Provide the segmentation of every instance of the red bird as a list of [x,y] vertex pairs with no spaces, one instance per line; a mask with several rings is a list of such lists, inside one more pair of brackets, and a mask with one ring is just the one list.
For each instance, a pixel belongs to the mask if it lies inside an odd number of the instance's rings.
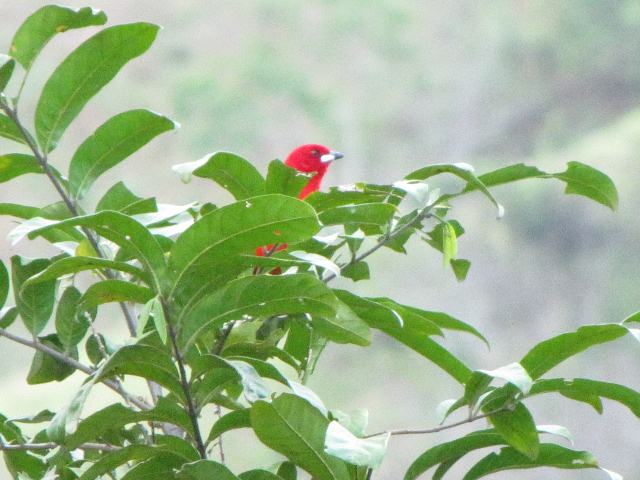
[[315,173],[308,183],[299,194],[299,198],[303,199],[311,193],[319,190],[323,178],[332,162],[343,157],[342,153],[329,149],[324,146],[316,144],[306,144],[298,147],[291,152],[285,162],[285,164],[301,172],[310,173]]
[[[300,199],[304,199],[310,194],[318,190],[323,178],[332,162],[343,157],[342,153],[330,149],[322,145],[316,144],[307,144],[298,147],[292,151],[286,159],[285,164],[301,172],[310,173],[316,173],[298,195]],[[267,252],[271,255],[275,246],[275,251],[279,251],[286,248],[288,244],[284,243],[276,246],[272,245],[266,247],[258,247],[256,251],[256,255],[264,257]],[[280,267],[271,271],[272,274],[280,274]]]

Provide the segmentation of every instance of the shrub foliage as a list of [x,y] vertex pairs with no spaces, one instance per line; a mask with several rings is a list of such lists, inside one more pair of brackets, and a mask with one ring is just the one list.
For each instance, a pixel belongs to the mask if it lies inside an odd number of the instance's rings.
[[[568,469],[600,469],[592,453],[566,447],[567,430],[560,426],[538,426],[527,402],[536,395],[560,395],[602,411],[602,399],[615,400],[640,417],[640,393],[624,386],[586,378],[557,378],[547,375],[555,366],[589,348],[633,333],[634,316],[618,324],[588,325],[537,344],[517,361],[496,370],[474,370],[448,349],[444,334],[457,330],[487,341],[475,327],[444,313],[424,310],[383,297],[369,298],[331,286],[339,275],[355,282],[369,280],[368,258],[383,247],[403,254],[409,238],[416,237],[440,255],[459,281],[465,280],[471,262],[457,256],[457,239],[465,230],[454,217],[456,199],[472,194],[502,216],[502,208],[491,192],[493,186],[535,178],[563,182],[566,193],[580,195],[615,210],[618,201],[615,186],[605,174],[580,162],[569,162],[565,171],[553,173],[519,163],[477,176],[468,164],[430,164],[389,185],[361,183],[312,194],[303,201],[296,197],[309,178],[274,160],[264,175],[242,157],[224,151],[173,168],[185,182],[195,177],[217,183],[236,199],[230,204],[167,205],[136,195],[121,181],[102,193],[94,209],[83,199],[98,177],[177,124],[163,115],[142,109],[128,110],[107,120],[75,150],[66,173],[56,168],[56,149],[81,109],[128,63],[145,52],[153,43],[159,27],[145,22],[104,27],[69,54],[43,85],[30,128],[18,110],[25,79],[45,44],[67,29],[104,26],[106,14],[87,7],[78,10],[52,5],[37,10],[21,25],[0,65],[0,133],[16,151],[0,154],[0,183],[28,174],[42,174],[42,183],[58,191],[60,202],[42,206],[0,202],[0,214],[15,217],[19,223],[8,235],[12,243],[39,238],[54,246],[56,255],[33,259],[17,255],[0,265],[0,336],[34,350],[27,380],[30,385],[63,380],[73,374],[86,376],[80,390],[68,393],[68,405],[57,413],[45,409],[28,418],[10,419],[0,414],[0,449],[14,479],[168,478],[187,479],[295,480],[306,473],[316,480],[362,480],[373,477],[395,435],[428,434],[486,418],[491,426],[429,448],[408,467],[404,480],[412,480],[429,473],[439,480],[464,456],[479,449],[490,449],[463,477],[472,480],[503,470],[545,467]],[[443,403],[443,424],[430,429],[367,432],[366,414],[333,411],[305,384],[329,342],[369,347],[372,329],[380,331],[432,362],[460,384],[457,400]],[[281,463],[240,473],[227,468],[221,439],[229,430],[251,429],[259,441],[282,456]],[[122,325],[132,337],[124,344],[116,344],[93,324],[99,315],[117,316],[103,306],[116,303]],[[83,407],[98,382],[113,390],[113,403],[88,415]],[[456,177],[458,186],[444,192],[429,187],[434,176]],[[148,383],[148,395],[132,394],[130,377],[139,377]],[[256,256],[256,246],[286,244],[289,248]],[[203,430],[201,415],[216,411],[218,419],[208,431]]]

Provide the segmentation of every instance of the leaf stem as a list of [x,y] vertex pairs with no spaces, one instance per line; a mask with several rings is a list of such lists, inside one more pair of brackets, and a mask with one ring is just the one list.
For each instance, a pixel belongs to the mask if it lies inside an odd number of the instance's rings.
[[[60,445],[54,442],[38,443],[14,444],[7,444],[0,441],[0,451],[26,451],[49,450],[60,447]],[[111,444],[91,443],[85,443],[75,448],[83,450],[97,450],[110,451],[117,450],[120,448]]]
[[511,409],[513,405],[509,404],[488,412],[472,416],[460,421],[438,427],[426,429],[407,429],[384,431],[364,436],[363,438],[369,438],[385,434],[388,434],[392,436],[405,435],[410,435],[429,434],[436,433],[476,421]]
[[[94,374],[95,370],[64,354],[36,340],[32,340],[21,337],[9,332],[0,327],[0,336],[4,337],[15,342],[42,352],[54,358],[60,362],[70,366],[88,375]],[[152,407],[142,399],[136,397],[126,391],[119,382],[106,379],[100,381],[116,392],[127,401],[141,409],[146,410]]]
[[[219,435],[218,440],[218,447],[219,451],[220,463],[225,464],[225,455],[224,451],[222,435]],[[216,414],[219,419],[223,418],[222,417],[222,410],[220,406],[221,405],[216,405]]]
[[[354,257],[348,263],[341,267],[341,271],[352,265],[366,258],[410,228],[413,228],[413,224],[417,221],[420,221],[426,218],[430,215],[430,210],[426,208],[419,211],[414,219],[397,228],[393,231],[381,237],[379,241],[373,246],[364,252]],[[326,284],[337,277],[336,273],[331,273],[322,279]]]
[[189,383],[185,367],[185,361],[182,353],[179,347],[177,337],[176,331],[170,318],[169,309],[164,299],[160,299],[166,321],[167,331],[173,347],[174,353],[178,366],[181,386],[185,396],[187,410],[193,429],[196,446],[201,458],[207,459],[206,447],[203,441],[198,422],[198,415],[193,397],[191,393],[191,387]]

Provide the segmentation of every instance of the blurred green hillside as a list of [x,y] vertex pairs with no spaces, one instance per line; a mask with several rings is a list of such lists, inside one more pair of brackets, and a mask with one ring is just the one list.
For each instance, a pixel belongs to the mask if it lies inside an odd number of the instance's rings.
[[[320,142],[345,152],[346,158],[332,168],[325,184],[394,180],[427,163],[465,161],[480,172],[522,160],[549,171],[563,171],[568,160],[586,162],[608,173],[620,188],[620,210],[614,214],[581,198],[562,195],[561,185],[533,181],[495,190],[507,213],[500,222],[483,199],[475,195],[459,203],[456,215],[468,231],[460,240],[460,255],[473,261],[468,281],[458,284],[436,255],[416,242],[407,257],[384,251],[372,263],[373,282],[358,284],[358,290],[449,313],[476,325],[490,339],[492,351],[467,338],[451,337],[451,344],[474,367],[491,369],[516,360],[535,342],[585,323],[619,321],[640,308],[640,46],[640,2],[636,0],[513,0],[473,1],[353,0],[185,0],[178,2],[96,0],[90,5],[107,10],[111,24],[147,20],[165,26],[151,52],[125,68],[122,75],[92,102],[69,130],[51,162],[63,169],[78,143],[107,118],[123,109],[146,107],[165,113],[183,125],[177,134],[163,137],[98,182],[96,192],[122,178],[139,194],[165,193],[159,201],[179,203],[196,199],[223,202],[230,199],[204,181],[183,186],[169,168],[173,164],[193,160],[214,150],[231,150],[253,160],[263,169],[269,160],[284,156],[299,143]],[[351,360],[355,347],[332,346],[311,385],[333,407],[341,408],[352,402],[370,409],[371,429],[434,425],[436,404],[461,393],[438,370],[383,338],[376,338],[365,371],[358,371]],[[591,447],[603,466],[622,473],[627,479],[640,478],[640,466],[635,454],[640,446],[639,422],[628,412],[607,403],[604,415],[560,401],[539,404],[542,423],[564,423],[576,435],[576,448]],[[24,372],[16,370],[32,353],[2,340],[0,344],[0,412],[22,416],[45,395],[57,406],[69,401],[60,385],[28,387],[34,397],[23,400],[10,392],[24,390]],[[640,388],[640,347],[631,341],[596,349],[561,369],[566,376],[583,374]],[[51,43],[31,74],[22,111],[28,112],[38,99],[35,94],[69,50],[92,32],[67,32]],[[412,458],[432,444],[430,437],[395,440],[378,478],[399,479]],[[0,186],[0,202],[21,199],[43,205],[56,199],[53,192],[43,191],[41,178],[27,177]],[[6,52],[15,29],[26,16],[46,1],[0,2],[0,48]],[[598,473],[549,471],[546,479],[597,479]],[[3,260],[14,253],[38,251],[25,243],[11,248],[5,241],[0,246]],[[539,479],[542,472],[495,475],[495,479]],[[330,371],[345,371],[343,382],[328,381]],[[13,227],[10,219],[0,218],[2,237]],[[229,434],[228,443],[244,446],[244,436]],[[366,386],[353,384],[350,375],[367,376]],[[85,2],[66,0],[71,6],[85,6]],[[98,328],[115,328],[106,322]]]

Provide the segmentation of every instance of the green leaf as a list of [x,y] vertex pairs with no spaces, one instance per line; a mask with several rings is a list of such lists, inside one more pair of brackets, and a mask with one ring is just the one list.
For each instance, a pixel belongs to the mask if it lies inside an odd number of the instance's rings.
[[88,270],[94,270],[98,271],[105,270],[115,270],[129,274],[148,283],[150,282],[149,277],[146,273],[137,267],[124,262],[114,261],[97,257],[77,256],[72,257],[65,257],[55,261],[49,266],[41,272],[31,277],[24,285],[33,285],[45,281],[60,278],[64,276]]
[[341,275],[354,281],[366,280],[370,278],[370,272],[369,267],[367,263],[363,261],[360,261],[355,263],[349,264],[341,270]]
[[[75,368],[64,363],[45,353],[38,350],[35,352],[27,378],[27,383],[31,385],[46,383],[54,381],[61,381],[75,372]],[[56,334],[52,334],[45,337],[38,338],[40,342],[45,345],[61,352],[66,350]],[[78,353],[76,349],[67,349],[65,353],[77,361]]]
[[242,409],[227,413],[214,423],[209,433],[207,440],[207,444],[212,442],[221,435],[232,430],[242,428],[251,428],[250,409]]
[[96,212],[108,210],[118,211],[127,215],[133,215],[152,212],[157,212],[157,206],[155,198],[144,199],[134,194],[127,188],[123,182],[118,182],[109,189],[99,201],[96,207]]
[[43,330],[52,314],[56,287],[56,280],[51,280],[35,285],[22,287],[26,280],[49,266],[51,262],[47,259],[36,259],[31,261],[19,256],[15,256],[11,258],[12,272],[12,282],[16,306],[25,325],[32,335],[37,335]]
[[94,374],[77,390],[70,403],[63,409],[59,411],[52,420],[46,430],[48,438],[52,441],[57,442],[62,442],[67,435],[75,432],[78,425],[78,422],[83,408],[89,394],[96,382],[96,375]]
[[402,329],[391,329],[383,331],[394,338],[428,359],[446,372],[461,384],[465,382],[470,375],[471,371],[461,360],[456,357],[448,350],[429,338],[414,331]]
[[350,464],[360,466],[367,467],[375,469],[379,467],[386,453],[388,441],[390,437],[389,433],[384,434],[369,438],[358,438],[346,428],[336,421],[332,421],[328,427],[325,439],[325,452],[331,455],[341,459]]
[[444,266],[450,264],[451,260],[455,259],[457,252],[457,239],[455,230],[449,223],[445,223],[443,233],[443,256]]
[[249,403],[253,403],[258,400],[263,400],[267,398],[271,395],[271,390],[252,365],[241,361],[231,361],[229,362],[240,376],[241,377],[242,393]]
[[[506,441],[509,445],[532,460],[538,456],[540,445],[538,433],[534,420],[528,409],[521,403],[517,403],[514,408],[491,415],[489,418],[496,430]],[[485,409],[491,410],[497,406],[490,403]]]
[[450,262],[452,269],[453,270],[457,280],[460,282],[464,281],[466,278],[471,265],[470,261],[465,259],[451,259]]
[[190,346],[202,332],[220,327],[227,321],[239,319],[245,314],[252,317],[304,313],[309,313],[318,317],[335,317],[338,309],[338,301],[329,288],[314,276],[303,274],[278,276],[264,275],[242,277],[230,282],[224,287],[205,297],[179,320],[179,331],[180,345]]
[[268,447],[284,455],[294,463],[308,472],[312,477],[324,480],[348,480],[350,477],[345,464],[328,455],[324,451],[324,440],[329,422],[318,410],[305,400],[294,395],[283,394],[270,403],[263,401],[256,402],[251,409],[251,421],[253,429],[260,440]]
[[153,303],[157,297],[154,297],[145,304],[144,304],[139,313],[138,318],[136,329],[136,337],[142,337],[146,329],[151,312],[151,308]]
[[311,193],[305,200],[313,206],[319,213],[331,208],[348,205],[353,205],[365,203],[384,203],[388,196],[386,192],[365,192],[361,190],[357,190],[358,186],[354,186],[355,190],[344,191],[336,187],[331,187],[329,192],[316,191]]
[[36,158],[31,155],[15,153],[0,156],[0,183],[4,183],[22,175],[33,173],[41,174],[44,173]]
[[23,219],[27,219],[31,218],[36,215],[40,208],[25,205],[6,203],[0,203],[0,215],[5,215]]
[[291,462],[285,461],[287,462],[282,462],[278,468],[277,473],[284,480],[297,480],[297,470],[295,465]]
[[437,445],[431,448],[419,456],[411,465],[405,474],[404,480],[414,480],[431,468],[439,464],[456,460],[470,452],[475,450],[503,444],[505,443],[504,439],[498,433],[475,432],[460,438]]
[[539,455],[534,460],[509,447],[502,448],[499,453],[492,453],[485,457],[472,467],[462,480],[474,480],[499,471],[528,468],[549,467],[568,469],[598,468],[597,462],[591,453],[584,451],[576,451],[554,444],[541,444]]
[[188,415],[184,409],[172,400],[165,397],[159,397],[157,404],[151,410],[136,411],[119,404],[113,404],[92,414],[80,422],[75,432],[65,439],[64,445],[71,450],[87,442],[100,440],[108,432],[115,431],[129,424],[141,422],[156,422],[169,423],[177,426],[190,434],[194,432]]
[[152,312],[154,324],[157,332],[162,342],[166,344],[167,342],[167,321],[165,317],[163,308],[161,303],[156,296],[156,301],[152,305]]
[[273,194],[255,197],[220,208],[201,218],[178,237],[171,251],[170,266],[176,277],[176,291],[185,288],[191,294],[234,276],[239,270],[246,268],[245,259],[240,260],[237,255],[255,252],[256,247],[285,241],[291,244],[309,239],[320,229],[317,217],[312,207],[303,201],[282,195]]
[[225,403],[224,389],[231,388],[236,392],[241,379],[237,371],[227,364],[224,368],[216,366],[207,371],[200,378],[193,382],[193,397],[196,405],[203,406],[210,402],[217,403],[232,409],[243,408],[245,407],[234,401]]
[[268,171],[265,185],[266,193],[274,193],[281,194],[298,198],[302,190],[308,183],[313,174],[298,171],[298,170],[285,164],[279,160],[274,160],[269,164]]
[[336,315],[334,317],[326,316],[314,317],[312,320],[313,325],[319,334],[336,343],[350,343],[362,346],[366,346],[370,344],[371,338],[371,333],[368,324],[362,319],[350,308],[345,304],[339,301]]
[[[600,401],[600,397],[615,401],[627,407],[636,417],[640,418],[640,392],[625,386],[613,383],[580,378],[570,379],[556,378],[558,379],[545,379],[535,382],[530,392],[530,396],[551,392],[557,392],[572,399],[581,401],[594,405],[598,413],[602,413],[602,405]],[[593,397],[597,398],[597,404],[593,404]]]
[[[520,163],[501,168],[484,174],[478,177],[481,182],[487,187],[491,187],[530,178],[542,178],[548,175],[547,173],[540,170],[534,166],[530,166]],[[474,190],[476,186],[469,184],[465,190],[466,191]]]
[[73,226],[80,226],[89,227],[101,236],[110,240],[134,255],[141,263],[152,279],[154,290],[160,291],[167,281],[167,269],[163,250],[156,239],[147,228],[132,218],[118,212],[106,211],[90,215],[77,217],[47,225],[29,232],[29,238],[34,238],[43,235],[51,230]]
[[79,113],[88,101],[108,83],[128,61],[144,53],[151,45],[157,34],[159,27],[148,23],[135,23],[106,28],[87,40],[69,55],[56,69],[44,86],[36,109],[35,120],[36,131],[39,142],[45,152],[53,150],[66,129]]
[[5,304],[8,296],[10,283],[9,274],[4,262],[0,261],[0,310]]
[[176,478],[180,480],[208,480],[212,479],[221,480],[241,480],[236,476],[225,466],[217,462],[209,460],[198,460],[198,461],[186,464],[176,473]]
[[156,478],[165,480],[176,479],[175,473],[184,463],[185,459],[173,453],[165,452],[160,452],[154,456],[135,465],[122,476],[120,480],[148,480],[151,478]]
[[[478,336],[483,339],[473,327],[444,313],[427,311],[400,304],[387,298],[368,298],[367,300],[372,301],[389,309],[400,318],[401,322],[398,326],[427,335],[434,335],[443,336],[442,328],[464,331]],[[387,321],[386,325],[390,325]]]
[[83,339],[89,326],[90,318],[85,317],[85,312],[78,311],[78,307],[82,295],[78,289],[71,285],[65,289],[58,303],[55,320],[56,330],[59,339],[62,345],[67,349],[74,347]]
[[433,229],[427,234],[429,238],[424,240],[431,246],[442,253],[445,251],[445,244],[447,241],[446,237],[452,235],[456,238],[461,236],[466,232],[459,222],[455,220],[450,220],[447,222],[441,222],[435,225]]
[[77,10],[55,5],[48,5],[41,8],[27,18],[18,30],[14,36],[10,50],[11,54],[28,71],[36,57],[48,42],[58,33],[64,32],[70,29],[75,29],[90,26],[104,25],[108,19],[104,12],[86,7]]
[[[465,383],[467,379],[471,374],[471,370],[461,361],[443,347],[429,338],[428,335],[438,334],[441,330],[428,319],[421,318],[417,315],[406,315],[402,318],[398,312],[386,305],[389,299],[368,299],[359,297],[347,291],[341,290],[334,290],[339,299],[346,303],[357,315],[368,323],[370,327],[379,329],[422,355],[437,365],[461,383]],[[380,305],[387,309],[380,309]]]
[[554,177],[559,179],[566,183],[565,194],[571,194],[582,195],[610,208],[612,210],[616,210],[618,205],[618,194],[614,183],[609,177],[597,169],[581,163],[573,161],[567,163],[568,167],[566,171],[561,173],[553,174]]
[[5,115],[0,114],[0,136],[19,143],[26,144],[26,142],[22,134],[19,129],[11,119]]
[[[47,467],[40,457],[37,457],[29,452],[23,451],[3,451],[4,462],[9,472],[13,478],[20,478],[21,474],[25,474],[32,478],[43,478]],[[22,434],[20,430],[14,423],[7,419],[4,415],[0,414],[0,438],[6,443],[17,443],[22,444],[28,441]]]
[[47,409],[46,409],[37,413],[37,414],[25,417],[11,419],[12,422],[19,423],[36,424],[40,423],[49,422],[56,414]]
[[479,373],[490,376],[490,377],[504,380],[510,383],[519,389],[523,395],[527,395],[532,387],[533,382],[526,370],[518,363],[512,363],[510,364],[491,371],[485,370],[478,370]]
[[184,395],[177,371],[171,356],[166,352],[152,346],[138,344],[130,345],[119,348],[107,361],[102,368],[98,380],[116,375],[133,375],[153,381],[164,387],[182,399]]
[[396,206],[385,203],[364,203],[355,205],[334,207],[324,210],[319,216],[321,223],[326,226],[333,225],[355,224],[362,226],[386,226],[396,211]]
[[[153,458],[159,455],[172,455],[172,453],[167,448],[136,444],[127,446],[104,454],[79,477],[79,480],[93,480],[103,475],[107,474],[121,465],[131,461],[138,462]],[[173,453],[173,455],[179,461],[183,456]]]
[[5,329],[12,325],[18,316],[18,311],[16,307],[7,307],[0,310],[0,327]]
[[479,190],[495,205],[498,211],[498,217],[503,216],[503,207],[497,201],[482,181],[475,175],[471,166],[466,164],[434,164],[415,171],[404,177],[410,180],[424,180],[433,176],[445,173],[449,173],[458,177],[465,181],[470,185]]
[[233,360],[239,360],[243,362],[248,363],[253,366],[260,376],[274,380],[284,385],[289,386],[289,379],[274,365],[264,360],[238,355],[228,356],[229,361],[233,366]]
[[108,120],[102,125],[78,147],[71,161],[69,169],[69,185],[71,195],[77,199],[82,198],[98,177],[131,155],[162,133],[176,128],[176,124],[166,117],[144,109],[139,109],[121,113]]
[[615,340],[627,334],[628,330],[624,326],[617,324],[596,324],[580,327],[576,332],[565,333],[539,343],[526,354],[519,363],[526,369],[534,380],[565,360],[593,346]]
[[0,66],[0,94],[4,91],[8,84],[11,79],[16,63],[15,59],[0,54],[0,62],[2,63]]
[[93,284],[85,291],[79,303],[79,309],[86,310],[93,308],[105,303],[118,302],[130,302],[144,304],[154,297],[153,292],[147,288],[130,282],[119,280],[105,280]]
[[179,174],[184,182],[190,181],[191,175],[212,180],[227,190],[238,200],[242,200],[265,193],[265,181],[256,168],[248,161],[232,153],[226,152],[216,152],[196,161],[176,165],[171,168]]

